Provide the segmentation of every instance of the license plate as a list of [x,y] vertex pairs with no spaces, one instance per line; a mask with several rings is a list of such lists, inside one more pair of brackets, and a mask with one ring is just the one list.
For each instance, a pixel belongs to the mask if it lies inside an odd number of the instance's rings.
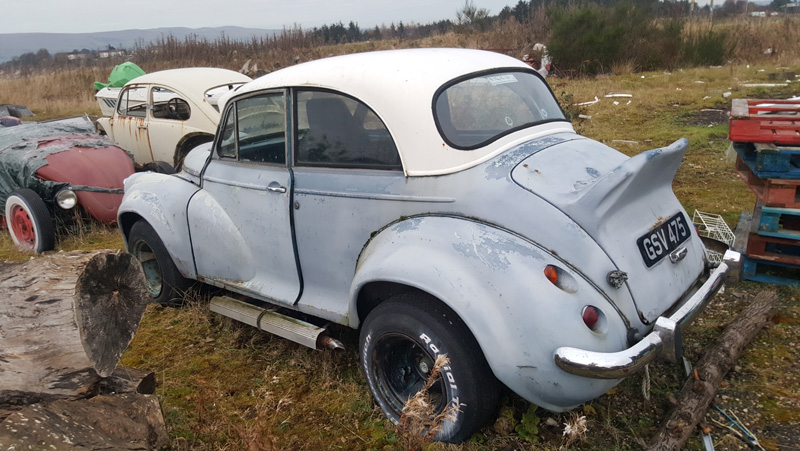
[[678,213],[654,229],[646,233],[637,240],[637,245],[647,267],[651,267],[660,261],[676,249],[690,237],[691,231],[683,214]]

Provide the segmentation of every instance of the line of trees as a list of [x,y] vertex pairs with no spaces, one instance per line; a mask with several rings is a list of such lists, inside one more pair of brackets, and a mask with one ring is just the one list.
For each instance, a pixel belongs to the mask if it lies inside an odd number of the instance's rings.
[[[518,51],[520,57],[538,42],[547,44],[556,66],[563,70],[589,74],[607,71],[616,63],[634,64],[637,69],[670,69],[678,65],[723,64],[731,55],[746,46],[762,46],[767,38],[753,39],[747,33],[765,33],[755,27],[737,31],[737,42],[721,28],[708,25],[687,30],[686,23],[712,17],[709,5],[692,10],[689,1],[628,0],[520,0],[493,15],[489,10],[476,6],[473,0],[465,0],[463,7],[455,12],[455,20],[443,20],[427,24],[395,23],[364,29],[352,20],[346,25],[342,22],[306,29],[296,24],[274,35],[256,36],[246,41],[233,40],[224,35],[214,40],[192,36],[181,39],[168,35],[150,43],[140,42],[118,58],[98,58],[98,52],[70,60],[66,54],[51,55],[46,49],[22,55],[0,66],[0,71],[21,76],[43,70],[59,70],[82,66],[110,67],[128,58],[140,65],[150,64],[152,70],[181,65],[215,66],[236,69],[247,59],[258,61],[262,69],[271,70],[303,60],[326,56],[315,51],[322,47],[353,43],[377,43],[388,40],[417,40],[439,35],[453,34],[456,38],[446,41],[458,45],[470,42],[477,47]],[[754,5],[736,0],[725,0],[722,6],[714,9],[713,17],[717,20],[733,15],[740,16]],[[780,39],[790,43],[799,32],[790,26],[784,26]],[[405,44],[389,43],[359,49],[395,47]],[[773,0],[773,6],[779,7],[790,0]],[[464,35],[474,36],[469,41],[459,40]],[[756,55],[764,49],[750,51]]]

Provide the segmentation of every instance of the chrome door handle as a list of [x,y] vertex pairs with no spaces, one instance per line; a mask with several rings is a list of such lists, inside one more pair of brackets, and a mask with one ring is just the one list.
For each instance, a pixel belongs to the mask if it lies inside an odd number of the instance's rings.
[[267,186],[268,191],[273,192],[280,193],[284,193],[286,192],[286,188],[282,186],[277,182],[274,182],[270,183],[268,187]]

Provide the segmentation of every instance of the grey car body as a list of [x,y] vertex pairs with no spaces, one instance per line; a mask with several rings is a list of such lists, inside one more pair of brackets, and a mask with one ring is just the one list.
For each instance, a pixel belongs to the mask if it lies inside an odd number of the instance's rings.
[[[686,139],[630,158],[602,144],[574,133],[540,76],[520,62],[494,53],[466,50],[430,49],[372,53],[332,58],[279,71],[244,86],[228,100],[215,141],[192,151],[179,175],[138,174],[128,179],[118,220],[129,247],[133,225],[144,220],[157,233],[180,276],[229,289],[257,300],[354,328],[361,327],[387,298],[412,291],[452,312],[478,346],[468,350],[489,366],[492,376],[524,398],[547,409],[562,411],[597,397],[657,356],[675,359],[680,352],[680,330],[713,297],[728,269],[724,263],[715,269],[707,260],[704,247],[670,186],[688,146]],[[518,126],[518,112],[500,118],[509,126],[486,141],[480,133],[460,134],[450,128],[460,112],[443,110],[440,101],[454,86],[503,87],[529,80],[542,100],[539,119]],[[377,154],[338,165],[303,154],[315,139],[311,101],[320,92],[348,97],[374,114],[385,127],[366,119],[359,130]],[[281,157],[245,158],[254,128],[235,125],[249,120],[245,102],[262,94],[281,99],[284,136],[264,146],[279,146]],[[372,337],[362,331],[362,363],[373,393],[388,416],[396,421],[370,377],[370,352],[364,352]],[[438,353],[428,340],[411,337],[433,357]],[[446,430],[439,438],[460,440],[466,437]],[[468,407],[445,386],[448,401]],[[387,139],[394,141],[396,159],[381,143]],[[407,82],[393,93],[392,76]],[[588,306],[596,315],[589,326],[585,319]],[[359,117],[359,106],[340,113]],[[263,118],[278,110],[263,106]],[[225,157],[231,142],[235,152]]]

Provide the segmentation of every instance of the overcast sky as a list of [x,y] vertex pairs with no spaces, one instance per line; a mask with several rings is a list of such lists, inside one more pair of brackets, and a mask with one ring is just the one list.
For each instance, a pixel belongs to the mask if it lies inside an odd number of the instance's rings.
[[[228,0],[136,0],[132,1],[106,0],[2,0],[0,7],[0,33],[44,32],[63,33],[76,33],[169,27],[187,27],[192,28],[230,26],[270,29],[277,29],[297,23],[305,28],[340,22],[356,21],[361,28],[371,28],[376,25],[402,22],[427,23],[444,19],[454,19],[457,11],[463,7],[464,0]],[[515,5],[518,0],[474,0],[475,6],[488,9],[494,16],[506,5]]]

